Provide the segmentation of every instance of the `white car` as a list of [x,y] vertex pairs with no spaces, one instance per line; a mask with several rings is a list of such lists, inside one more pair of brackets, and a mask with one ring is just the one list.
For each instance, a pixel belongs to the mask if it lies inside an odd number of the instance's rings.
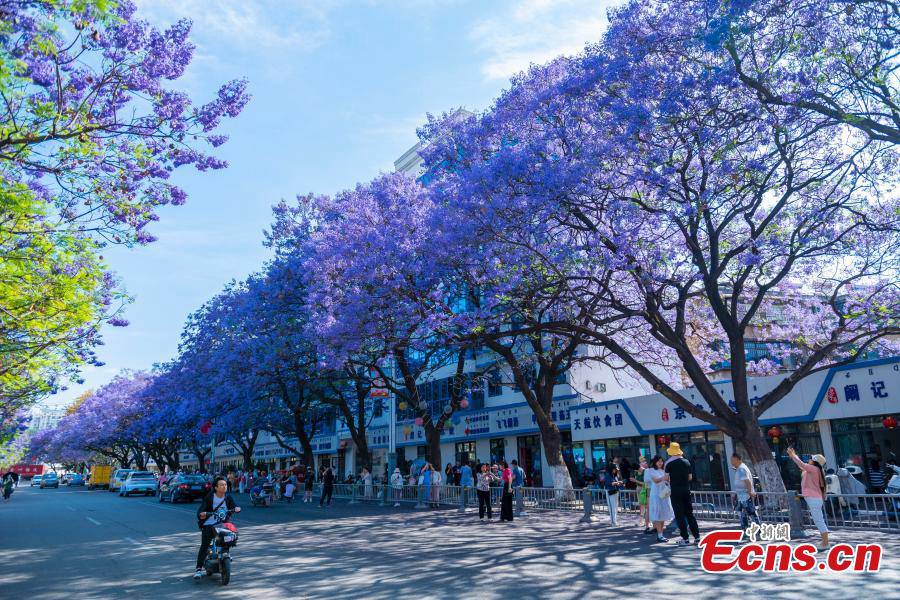
[[117,469],[111,475],[109,484],[108,491],[112,492],[114,491],[118,491],[126,478],[128,474],[134,471],[133,469]]
[[155,495],[157,488],[157,481],[155,476],[152,472],[146,471],[131,471],[127,476],[119,489],[119,495],[125,497],[135,494]]
[[36,475],[31,478],[30,486],[34,487],[35,486],[40,486],[41,481],[42,479],[42,475]]

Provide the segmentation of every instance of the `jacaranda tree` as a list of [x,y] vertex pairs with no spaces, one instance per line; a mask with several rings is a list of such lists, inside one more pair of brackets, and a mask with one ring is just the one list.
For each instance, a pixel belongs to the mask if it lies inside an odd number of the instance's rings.
[[191,62],[194,47],[188,38],[191,23],[184,19],[161,31],[139,18],[131,0],[11,0],[0,4],[0,252],[0,303],[5,315],[0,328],[0,413],[4,416],[58,388],[84,364],[97,362],[94,353],[102,323],[126,324],[119,314],[122,298],[99,253],[106,243],[145,244],[155,239],[148,229],[159,206],[183,204],[187,194],[168,180],[177,167],[191,165],[202,171],[226,166],[208,151],[227,141],[217,130],[223,118],[236,116],[248,100],[245,80],[226,82],[211,101],[198,105],[174,85]]

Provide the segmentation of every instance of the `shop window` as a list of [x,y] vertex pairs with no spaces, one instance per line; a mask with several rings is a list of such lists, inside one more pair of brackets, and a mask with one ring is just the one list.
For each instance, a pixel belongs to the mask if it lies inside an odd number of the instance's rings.
[[488,397],[494,397],[499,396],[503,393],[501,374],[499,369],[492,369],[488,375]]
[[476,460],[476,448],[474,440],[467,442],[458,442],[456,445],[456,460],[461,464],[468,463],[474,467]]
[[499,462],[505,459],[505,440],[501,438],[490,440],[490,462],[493,464],[499,464]]
[[467,386],[469,390],[469,409],[476,410],[484,407],[485,394],[484,383],[481,377],[472,377],[471,375],[467,375]]

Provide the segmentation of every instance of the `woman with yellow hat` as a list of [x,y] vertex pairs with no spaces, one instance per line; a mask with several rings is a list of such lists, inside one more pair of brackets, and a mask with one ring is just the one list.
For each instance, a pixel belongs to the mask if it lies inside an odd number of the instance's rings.
[[801,480],[801,494],[805,499],[813,521],[821,535],[822,543],[818,550],[822,551],[829,547],[829,532],[823,511],[825,491],[825,480],[824,469],[826,462],[825,456],[818,454],[812,455],[808,463],[804,463],[798,456],[794,448],[790,447],[787,451],[788,455],[802,471]]

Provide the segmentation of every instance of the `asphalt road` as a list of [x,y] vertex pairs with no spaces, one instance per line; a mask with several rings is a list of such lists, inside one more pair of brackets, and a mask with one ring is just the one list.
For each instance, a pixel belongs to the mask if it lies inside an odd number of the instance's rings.
[[[267,508],[252,508],[238,500],[245,510],[234,520],[240,529],[240,544],[232,551],[234,574],[230,586],[222,587],[216,577],[191,580],[199,537],[194,515],[198,504],[159,504],[155,498],[120,498],[117,494],[80,488],[40,489],[20,486],[9,503],[0,503],[0,598],[60,599],[65,598],[361,598],[383,600],[402,598],[607,598],[611,597],[772,598],[900,598],[900,533],[837,531],[834,540],[852,543],[879,542],[885,549],[880,573],[709,574],[700,569],[697,548],[654,544],[627,518],[619,517],[624,526],[612,528],[602,519],[583,526],[573,513],[534,513],[511,524],[480,524],[473,511],[461,516],[454,510],[431,511],[340,504],[328,509],[298,503]],[[708,530],[714,525],[701,522],[701,529]]]

